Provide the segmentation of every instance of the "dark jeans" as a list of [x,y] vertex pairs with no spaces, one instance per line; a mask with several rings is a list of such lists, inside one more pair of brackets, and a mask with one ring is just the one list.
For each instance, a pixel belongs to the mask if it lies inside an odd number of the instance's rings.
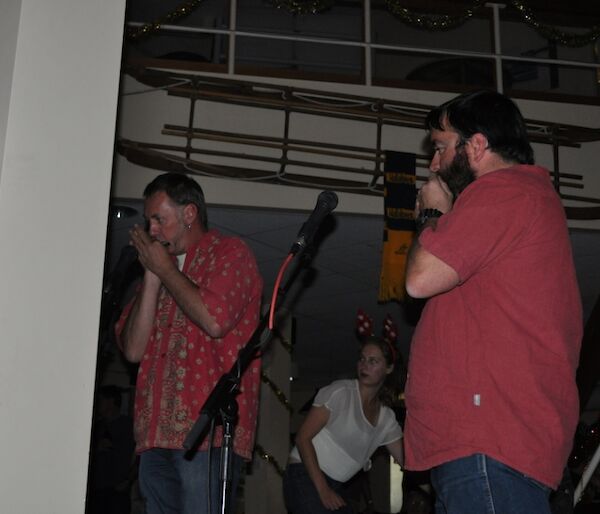
[[[193,459],[189,460],[185,458],[184,450],[171,450],[154,448],[143,452],[140,456],[139,479],[140,490],[145,502],[145,514],[208,514],[208,452],[204,451],[196,453]],[[220,448],[212,449],[210,484],[210,503],[211,514],[219,514],[221,510],[219,473],[220,465]],[[235,496],[242,460],[241,456],[233,455],[233,469],[232,492],[230,506],[235,505]]]
[[[286,508],[290,514],[331,514],[332,512],[324,507],[321,501],[318,493],[303,464],[301,463],[293,463],[288,465],[283,478],[283,489]],[[334,491],[345,499],[343,492],[343,483],[332,479],[326,475],[327,482]],[[353,511],[348,504],[346,506],[333,512],[337,514],[352,514]]]
[[501,463],[482,454],[476,454],[443,464],[431,470],[431,481],[436,493],[436,514],[551,514],[549,500],[550,488],[523,474]]

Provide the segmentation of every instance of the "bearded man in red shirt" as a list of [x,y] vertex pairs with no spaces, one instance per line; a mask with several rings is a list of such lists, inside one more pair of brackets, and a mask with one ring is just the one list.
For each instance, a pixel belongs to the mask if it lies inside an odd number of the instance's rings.
[[411,297],[428,299],[412,341],[406,390],[405,452],[407,469],[430,470],[435,493],[437,514],[550,514],[549,492],[559,484],[571,448],[579,410],[575,377],[582,334],[582,309],[564,211],[547,170],[533,164],[533,151],[528,140],[525,122],[516,105],[509,98],[492,91],[474,91],[460,96],[431,111],[426,122],[435,152],[430,165],[431,177],[417,195],[417,217],[420,232],[408,255],[406,287]]

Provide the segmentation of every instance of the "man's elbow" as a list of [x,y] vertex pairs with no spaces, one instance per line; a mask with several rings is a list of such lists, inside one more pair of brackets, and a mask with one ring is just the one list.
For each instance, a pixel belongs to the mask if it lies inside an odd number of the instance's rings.
[[451,290],[459,284],[459,276],[453,271],[442,276],[439,275],[435,276],[425,273],[414,273],[407,275],[406,282],[406,291],[412,298],[419,299],[429,298],[434,296]]
[[407,274],[406,281],[406,290],[409,296],[413,298],[419,299],[427,298],[432,295],[428,289],[428,284],[426,280],[420,275],[415,273]]
[[123,355],[128,362],[135,363],[139,363],[143,356],[143,350],[141,353],[131,341],[127,329],[122,333],[117,335],[116,339],[118,347],[122,351]]
[[142,360],[143,352],[138,352],[133,350],[129,347],[126,345],[123,350],[123,354],[126,360],[131,363],[138,363]]
[[215,322],[211,322],[205,325],[205,331],[211,338],[216,339],[221,338],[225,336],[227,331],[219,324]]

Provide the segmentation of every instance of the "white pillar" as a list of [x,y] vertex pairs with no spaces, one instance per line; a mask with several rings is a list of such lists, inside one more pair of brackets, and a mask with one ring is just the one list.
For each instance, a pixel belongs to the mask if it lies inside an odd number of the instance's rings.
[[106,228],[111,172],[124,15],[125,0],[2,0],[0,10],[0,241],[0,337],[2,352],[0,360],[0,512],[15,514],[82,514],[84,510]]

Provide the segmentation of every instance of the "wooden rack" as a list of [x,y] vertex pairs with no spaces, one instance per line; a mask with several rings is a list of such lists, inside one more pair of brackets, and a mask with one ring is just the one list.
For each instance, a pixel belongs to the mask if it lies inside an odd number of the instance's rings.
[[[423,130],[425,117],[432,106],[366,97],[326,92],[285,86],[145,69],[128,70],[137,80],[150,86],[165,88],[169,95],[190,99],[189,126],[165,124],[161,134],[182,138],[182,145],[151,143],[120,139],[117,145],[118,151],[132,162],[151,168],[195,174],[321,189],[328,188],[338,191],[377,196],[383,195],[383,167],[386,153],[382,148],[382,129],[386,126],[399,126]],[[578,148],[583,143],[600,140],[600,130],[564,124],[551,123],[526,119],[530,139],[534,142],[551,145],[553,149],[554,168],[551,172],[556,189],[564,200],[595,204],[599,206],[565,207],[569,219],[600,219],[600,203],[600,199],[561,193],[562,188],[584,189],[583,175],[560,172],[559,150],[562,146]],[[278,137],[219,131],[193,126],[194,112],[198,100],[277,110],[284,113],[283,134]],[[376,144],[372,148],[290,138],[290,113],[300,113],[366,122],[376,124]],[[417,155],[417,168],[427,168],[429,160],[427,155]],[[332,158],[357,162],[356,166],[331,163]],[[202,157],[222,158],[228,164],[215,164]],[[214,147],[193,145],[207,140],[217,143]],[[270,166],[271,170],[248,166],[252,162]],[[426,175],[417,174],[417,181],[426,180]],[[248,151],[239,151],[242,146]]]

